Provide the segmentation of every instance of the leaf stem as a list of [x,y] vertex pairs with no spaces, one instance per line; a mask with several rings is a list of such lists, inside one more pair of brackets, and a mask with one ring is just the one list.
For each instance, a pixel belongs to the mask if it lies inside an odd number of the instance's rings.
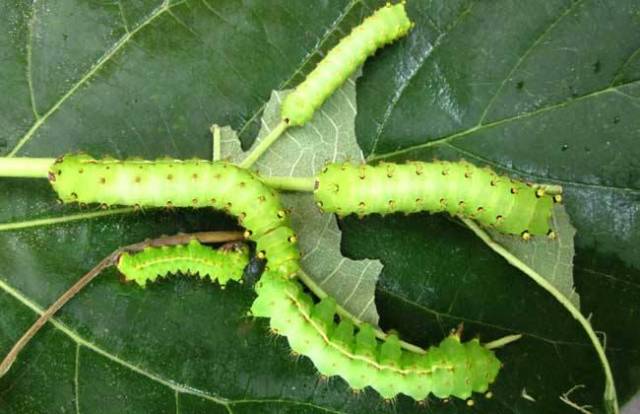
[[[0,177],[48,178],[49,167],[55,162],[55,158],[5,157],[0,157]],[[266,184],[276,189],[284,191],[311,192],[314,190],[315,177],[297,177],[273,176],[271,177],[261,177],[261,180]],[[214,146],[214,161],[220,159],[220,149]],[[212,129],[215,137],[216,131],[219,139],[219,129],[214,129],[215,125]]]
[[37,178],[47,178],[50,166],[56,161],[52,158],[9,157],[0,157],[0,177],[14,177]]
[[482,345],[488,349],[494,349],[501,348],[505,346],[522,338],[522,334],[512,334],[514,335],[509,335],[484,344]]
[[247,156],[239,165],[240,167],[245,168],[250,168],[262,155],[281,135],[285,132],[289,125],[284,121],[280,121],[280,123],[272,130],[261,140],[257,144],[251,151]]
[[276,176],[268,176],[266,177],[260,177],[265,184],[275,189],[283,191],[312,192],[314,191],[315,183],[315,177],[298,177]]
[[212,140],[213,156],[212,160],[215,162],[221,160],[221,136],[220,127],[216,124],[211,126],[210,130],[212,134]]
[[203,243],[217,243],[243,240],[243,236],[241,232],[224,231],[226,232],[202,232],[187,234],[180,234],[172,236],[166,236],[142,242],[119,248],[106,257],[97,265],[83,276],[54,302],[34,323],[15,344],[0,364],[0,377],[4,376],[9,370],[15,361],[20,352],[46,323],[52,318],[54,314],[105,269],[117,263],[118,258],[123,252],[140,251],[149,246],[160,247],[158,246],[185,244],[194,238]]
[[563,193],[563,187],[560,185],[553,184],[537,183],[539,184],[534,184],[534,187],[543,189],[545,192],[551,195],[558,195]]
[[603,367],[606,381],[604,397],[606,412],[618,414],[619,410],[614,380],[610,365],[603,347],[591,325],[589,322],[574,305],[569,298],[565,297],[560,291],[547,280],[512,254],[500,244],[495,241],[477,224],[472,219],[460,218],[464,223],[486,244],[493,250],[504,258],[509,263],[520,270],[535,281],[539,285],[553,296],[583,327],[592,343]]

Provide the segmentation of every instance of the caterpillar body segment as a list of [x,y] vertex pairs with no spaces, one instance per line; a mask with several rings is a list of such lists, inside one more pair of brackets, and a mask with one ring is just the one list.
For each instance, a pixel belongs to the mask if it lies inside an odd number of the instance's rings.
[[385,342],[377,341],[372,326],[365,324],[356,329],[349,321],[342,320],[339,324],[334,323],[336,304],[330,297],[315,304],[296,280],[286,280],[271,272],[266,272],[256,286],[258,297],[252,307],[252,315],[260,317],[269,317],[272,331],[286,337],[293,351],[309,357],[322,375],[342,377],[356,391],[370,385],[384,398],[393,398],[402,392],[416,400],[422,400],[432,394],[440,398],[454,396],[463,399],[469,398],[473,392],[486,392],[489,386],[495,379],[501,366],[494,353],[481,345],[477,339],[464,343],[455,335],[448,336],[437,346],[432,347],[424,354],[413,353],[402,349],[397,337],[391,334]]
[[144,287],[148,281],[153,282],[159,277],[179,273],[202,277],[209,276],[212,281],[216,280],[224,287],[229,280],[240,281],[243,276],[243,272],[249,261],[248,247],[244,246],[232,249],[214,249],[200,244],[195,238],[185,245],[154,247],[147,247],[141,252],[133,253],[125,252],[118,258],[117,267],[127,280],[131,280]]
[[254,173],[225,162],[213,162],[197,159],[184,161],[168,159],[154,161],[140,160],[128,160],[124,161],[112,159],[97,160],[87,155],[64,155],[50,167],[49,180],[62,202],[99,203],[110,205],[130,205],[142,207],[211,207],[222,210],[238,218],[239,223],[246,229],[245,235],[247,239],[255,241],[257,250],[268,260],[267,267],[287,277],[295,274],[299,268],[299,251],[294,233],[290,226],[288,214],[275,191],[264,184]]
[[290,126],[301,126],[310,120],[315,112],[335,90],[339,88],[365,60],[379,48],[396,40],[406,35],[413,25],[406,13],[403,2],[395,5],[388,4],[379,9],[372,15],[368,17],[347,36],[341,39],[339,43],[329,51],[302,83],[298,85],[294,91],[286,97],[282,105],[281,114],[282,119]]
[[410,162],[405,164],[383,163],[378,165],[330,164],[316,177],[314,196],[319,206],[325,211],[342,215],[357,214],[361,216],[374,213],[383,214],[397,212],[411,213],[426,211],[433,213],[444,212],[473,219],[481,224],[504,233],[522,235],[523,239],[535,235],[552,234],[550,224],[554,199],[539,188],[499,175],[487,168],[480,168],[466,162],[451,162],[440,161],[431,163],[421,162]]

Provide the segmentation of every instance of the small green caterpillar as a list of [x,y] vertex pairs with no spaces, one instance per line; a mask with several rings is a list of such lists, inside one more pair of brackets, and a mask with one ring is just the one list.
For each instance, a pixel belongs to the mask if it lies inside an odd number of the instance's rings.
[[249,261],[248,248],[244,245],[231,249],[224,248],[214,249],[200,244],[196,239],[192,239],[188,244],[184,245],[153,247],[147,247],[142,252],[132,253],[124,253],[118,257],[117,267],[127,280],[131,280],[144,287],[147,281],[154,282],[157,278],[172,274],[182,273],[201,277],[209,276],[213,282],[217,280],[223,288],[229,280],[240,281],[244,270]]
[[284,99],[281,110],[281,117],[289,126],[302,126],[311,119],[314,113],[334,91],[342,85],[361,64],[379,48],[396,40],[406,35],[413,25],[406,13],[403,3],[393,5],[389,4],[379,9],[356,27],[333,48],[327,54],[316,67],[296,89]]
[[553,203],[562,201],[559,195],[553,196],[545,193],[544,189],[499,175],[488,168],[480,168],[466,162],[449,162],[440,161],[431,163],[419,162],[409,162],[405,164],[381,163],[377,166],[365,165],[356,165],[349,163],[327,165],[316,178],[314,195],[318,205],[323,211],[332,212],[342,215],[357,214],[361,216],[374,213],[383,214],[397,212],[412,213],[421,211],[444,212],[469,218],[504,233],[521,235],[526,240],[532,235],[547,235],[554,238],[554,233],[550,226]]
[[[337,327],[334,322],[336,303],[330,298],[316,304],[293,277],[300,268],[300,254],[295,236],[277,194],[259,180],[255,174],[228,163],[197,160],[121,161],[113,159],[96,160],[86,155],[67,155],[58,159],[50,168],[49,180],[61,199],[66,202],[98,203],[147,206],[196,207],[212,206],[234,215],[246,229],[245,237],[256,242],[259,257],[268,259],[265,272],[256,285],[257,297],[251,309],[255,317],[268,317],[273,330],[287,337],[293,350],[310,358],[323,375],[341,375],[355,390],[371,386],[387,399],[401,393],[422,400],[432,393],[442,399],[450,395],[467,399],[473,392],[485,392],[496,376],[501,365],[493,353],[475,340],[462,344],[457,336],[447,337],[439,346],[430,348],[425,355],[401,350],[398,338],[392,335],[382,342],[377,341],[372,326],[363,323],[355,336],[353,324],[343,319]],[[171,265],[154,263],[154,257],[167,257],[168,249],[144,252],[142,257],[122,256],[119,264],[125,274],[141,283],[156,276],[152,273],[166,274],[174,269],[187,269],[203,273],[211,271],[192,263],[193,254],[189,253],[173,261]],[[136,267],[136,259],[148,266]],[[173,253],[185,251],[175,247]]]

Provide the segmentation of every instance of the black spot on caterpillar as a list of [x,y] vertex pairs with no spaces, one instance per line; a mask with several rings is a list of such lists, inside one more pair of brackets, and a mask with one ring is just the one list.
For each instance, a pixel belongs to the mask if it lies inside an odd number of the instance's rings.
[[50,168],[49,179],[62,202],[99,203],[109,205],[131,205],[143,207],[211,207],[225,211],[238,218],[239,223],[246,229],[245,237],[256,242],[258,256],[268,259],[267,269],[285,277],[293,276],[299,269],[299,252],[295,235],[289,224],[288,214],[282,206],[276,193],[262,182],[254,173],[225,162],[211,162],[197,159],[184,161],[167,159],[154,161],[138,160],[121,161],[113,159],[97,160],[87,155],[65,155],[57,160]]
[[[443,399],[451,395],[466,399],[474,392],[484,392],[496,377],[501,365],[493,353],[475,340],[462,344],[456,336],[447,337],[439,346],[430,348],[425,355],[401,350],[398,338],[392,335],[383,342],[377,341],[372,326],[363,324],[354,336],[354,326],[346,319],[335,325],[335,301],[326,298],[317,304],[302,289],[301,285],[291,278],[299,269],[299,253],[295,236],[277,195],[251,172],[226,163],[198,160],[120,161],[111,159],[99,161],[85,155],[67,155],[57,160],[50,169],[49,180],[61,199],[66,202],[98,203],[141,206],[212,207],[224,210],[235,216],[247,230],[246,237],[256,242],[258,257],[267,259],[266,270],[256,286],[257,297],[252,307],[253,316],[269,318],[273,330],[287,337],[293,350],[310,358],[323,375],[340,375],[355,389],[371,386],[387,399],[401,393],[423,400],[431,393]],[[125,272],[138,271],[125,264]],[[192,269],[190,262],[179,267]],[[139,277],[146,280],[148,274]]]
[[343,319],[338,325],[334,322],[336,307],[334,299],[326,298],[316,304],[302,289],[301,285],[295,280],[285,280],[267,272],[256,285],[258,296],[252,306],[252,315],[270,318],[270,326],[273,331],[286,337],[293,351],[309,357],[322,375],[330,376],[339,375],[354,389],[358,390],[371,385],[383,398],[392,398],[401,392],[417,400],[422,400],[432,394],[440,398],[452,396],[464,399],[469,398],[472,392],[485,392],[496,377],[501,366],[494,353],[481,345],[477,339],[464,343],[455,335],[448,336],[437,346],[431,347],[424,355],[402,350],[397,336],[391,335],[383,342],[377,341],[372,326],[365,324],[361,325],[355,335],[352,323]]
[[318,205],[322,210],[340,215],[357,214],[361,216],[374,213],[383,214],[397,212],[412,213],[421,211],[444,212],[469,218],[504,233],[520,235],[527,240],[531,235],[553,234],[549,225],[554,201],[560,202],[560,198],[545,194],[544,190],[497,174],[488,168],[480,168],[466,162],[418,162],[409,162],[405,164],[381,163],[377,166],[345,164],[330,164],[317,176],[314,194]]
[[379,48],[396,40],[401,37],[405,36],[412,26],[404,8],[404,2],[393,5],[387,4],[368,17],[347,36],[341,39],[339,43],[322,59],[316,67],[296,89],[286,97],[282,105],[281,114],[282,119],[290,125],[297,126],[303,125],[311,119],[314,113],[335,90],[343,84],[360,65]]
[[178,273],[202,277],[209,276],[212,281],[217,280],[223,288],[229,280],[240,281],[243,275],[243,271],[249,262],[247,246],[239,245],[234,248],[226,248],[214,249],[201,244],[194,239],[185,245],[154,247],[147,247],[141,252],[131,253],[125,252],[118,258],[117,265],[118,270],[124,275],[126,280],[131,280],[144,287],[147,281],[153,282],[159,277]]

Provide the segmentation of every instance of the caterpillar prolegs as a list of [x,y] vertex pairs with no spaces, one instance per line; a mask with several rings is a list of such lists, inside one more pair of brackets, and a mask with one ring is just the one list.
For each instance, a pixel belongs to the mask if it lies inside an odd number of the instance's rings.
[[157,278],[172,274],[182,273],[203,278],[208,275],[212,281],[217,280],[223,288],[229,280],[240,281],[243,275],[243,271],[249,262],[248,248],[244,245],[235,245],[231,248],[224,248],[214,249],[200,244],[196,239],[192,239],[188,244],[184,245],[153,247],[147,247],[141,252],[132,253],[126,252],[119,256],[117,263],[118,270],[125,276],[126,280],[131,280],[144,287],[147,281],[154,282]]
[[[257,297],[252,307],[253,316],[270,318],[271,328],[286,336],[293,350],[310,358],[322,374],[341,376],[355,389],[371,386],[387,399],[402,393],[421,400],[431,393],[442,398],[452,395],[461,398],[468,398],[472,392],[485,392],[496,376],[501,365],[493,353],[474,340],[463,344],[456,336],[447,337],[439,346],[429,349],[425,355],[402,350],[397,337],[392,335],[383,342],[378,341],[371,326],[362,324],[354,336],[354,326],[347,320],[334,324],[336,305],[332,299],[325,299],[317,304],[303,291],[299,282],[290,278],[299,270],[300,255],[293,230],[289,226],[288,215],[277,195],[254,174],[231,164],[198,160],[121,161],[112,159],[97,160],[85,155],[67,155],[57,160],[50,168],[49,180],[61,199],[66,202],[97,203],[146,206],[203,207],[208,206],[224,210],[235,216],[246,229],[245,236],[256,242],[258,255],[267,259],[266,270],[256,286]],[[135,255],[120,263],[131,276],[142,270],[134,268]],[[150,266],[136,278],[142,281],[158,268]],[[192,267],[192,263],[180,262],[180,268]],[[142,261],[150,262],[149,257],[141,257]],[[169,270],[165,265],[158,272]]]
[[527,239],[532,235],[554,235],[550,222],[554,202],[561,201],[560,196],[550,196],[541,188],[497,174],[488,168],[480,168],[466,162],[449,162],[440,161],[431,163],[421,162],[409,162],[405,164],[381,163],[377,166],[365,165],[356,165],[349,163],[327,165],[316,178],[314,194],[318,205],[322,210],[342,215],[357,214],[361,216],[373,213],[390,213],[397,212],[412,213],[421,211],[442,212],[466,217],[504,233],[518,234]]

